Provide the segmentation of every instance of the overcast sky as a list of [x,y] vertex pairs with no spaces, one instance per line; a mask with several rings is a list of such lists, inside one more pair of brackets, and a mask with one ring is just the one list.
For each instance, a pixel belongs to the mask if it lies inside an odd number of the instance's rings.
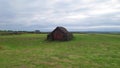
[[0,30],[37,30],[46,31],[50,31],[57,27],[57,26],[61,26],[65,27],[70,31],[120,31],[120,0],[0,0]]

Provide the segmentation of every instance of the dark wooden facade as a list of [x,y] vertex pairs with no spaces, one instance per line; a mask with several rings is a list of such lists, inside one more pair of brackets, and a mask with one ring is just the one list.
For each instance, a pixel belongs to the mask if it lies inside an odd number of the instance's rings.
[[68,32],[64,27],[57,27],[54,31],[53,29],[53,33],[52,31],[49,35],[48,33],[47,39],[50,40],[56,40],[67,41],[72,39],[73,37],[72,33]]

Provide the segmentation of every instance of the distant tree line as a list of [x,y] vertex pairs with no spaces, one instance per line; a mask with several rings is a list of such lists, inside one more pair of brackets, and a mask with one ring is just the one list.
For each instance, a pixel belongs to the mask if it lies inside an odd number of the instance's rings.
[[[6,30],[0,30],[0,35],[14,35],[27,34],[49,34],[51,32],[41,32],[40,30],[28,31],[20,31]],[[116,31],[111,32],[113,31],[109,32],[105,32],[93,31],[74,31],[73,33],[73,31],[70,33],[81,34],[116,34],[120,35],[120,32],[114,32]]]
[[26,34],[30,33],[31,34],[40,34],[41,33],[40,30],[30,31],[19,31],[7,30],[0,30],[0,35],[15,35]]

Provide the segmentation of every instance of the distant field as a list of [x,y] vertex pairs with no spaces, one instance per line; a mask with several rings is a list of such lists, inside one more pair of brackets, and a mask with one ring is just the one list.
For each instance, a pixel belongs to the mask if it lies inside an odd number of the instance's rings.
[[53,41],[46,41],[46,34],[23,34],[19,35],[10,35],[0,36],[0,68],[120,68],[120,35],[110,34],[74,34],[74,39],[70,41],[65,42]]

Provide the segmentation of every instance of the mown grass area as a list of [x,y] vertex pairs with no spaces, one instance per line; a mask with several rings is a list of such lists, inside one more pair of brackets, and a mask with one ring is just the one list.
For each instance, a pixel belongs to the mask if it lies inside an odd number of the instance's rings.
[[74,39],[70,41],[63,42],[55,41],[46,41],[46,34],[20,34],[22,35],[18,35],[0,36],[0,68],[120,68],[120,35],[108,34],[74,34]]

